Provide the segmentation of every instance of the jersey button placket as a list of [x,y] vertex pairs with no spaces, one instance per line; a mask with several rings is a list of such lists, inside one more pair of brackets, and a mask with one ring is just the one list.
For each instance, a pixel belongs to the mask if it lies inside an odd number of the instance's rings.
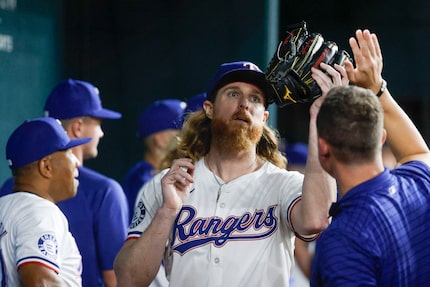
[[220,248],[216,248],[212,246],[211,247],[211,255],[212,255],[210,260],[211,262],[209,265],[209,274],[208,272],[209,279],[209,283],[208,287],[223,287],[223,281],[222,283],[223,274],[222,257],[221,253]]
[[225,215],[226,210],[225,209],[227,205],[225,199],[226,201],[226,196],[228,196],[229,192],[229,188],[228,184],[223,184],[223,185],[219,187],[219,189],[216,204],[216,215],[221,216],[221,217]]

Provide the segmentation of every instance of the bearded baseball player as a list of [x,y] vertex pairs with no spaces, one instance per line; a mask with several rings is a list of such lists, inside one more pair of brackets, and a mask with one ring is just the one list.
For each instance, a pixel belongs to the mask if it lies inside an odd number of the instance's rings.
[[[182,130],[179,148],[186,157],[174,161],[170,169],[164,170],[143,187],[137,204],[141,212],[133,220],[129,228],[128,239],[116,258],[115,265],[119,286],[147,286],[154,277],[163,259],[171,286],[288,286],[293,259],[293,243],[296,235],[311,240],[328,225],[328,210],[336,195],[335,182],[323,171],[318,163],[315,129],[310,130],[309,154],[305,176],[297,172],[287,171],[285,158],[278,149],[278,135],[267,124],[269,113],[266,108],[271,100],[272,90],[263,72],[252,62],[232,62],[221,65],[207,92],[207,97],[202,110],[189,115]],[[327,78],[327,86],[342,84],[344,70],[339,71],[327,65],[326,70],[333,75]],[[314,102],[310,109],[311,121],[315,121],[321,98]]]

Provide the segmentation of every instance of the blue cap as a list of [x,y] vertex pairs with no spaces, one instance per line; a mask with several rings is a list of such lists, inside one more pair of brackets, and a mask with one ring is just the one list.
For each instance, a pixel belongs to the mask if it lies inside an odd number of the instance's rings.
[[24,121],[11,135],[8,140],[6,147],[6,156],[10,168],[13,169],[21,167],[40,159],[57,151],[64,150],[89,142],[92,138],[84,138],[71,140],[62,126],[60,121],[50,117],[42,117]]
[[90,83],[72,79],[68,79],[58,84],[52,91],[46,101],[44,109],[45,111],[45,116],[61,119],[68,119],[76,117],[87,116],[104,119],[119,119],[122,115],[117,112],[103,108],[102,105],[98,89]]
[[307,160],[308,150],[308,145],[305,143],[297,142],[299,143],[287,144],[285,151],[286,156],[289,164],[301,165],[305,165]]
[[188,114],[201,110],[203,108],[203,104],[207,97],[206,93],[200,93],[190,98],[186,103],[186,107],[182,116],[181,117],[180,122],[180,126],[182,126],[184,121]]
[[186,107],[186,103],[177,99],[167,99],[163,100],[158,100],[154,102],[144,110],[141,114],[139,118],[138,137],[146,137],[150,135],[164,130],[171,129],[180,129],[180,119]]
[[184,112],[187,113],[198,111],[202,109],[203,108],[203,104],[207,97],[206,93],[200,93],[190,98],[186,103],[186,108]]
[[267,107],[272,96],[273,92],[272,88],[268,82],[265,77],[265,73],[256,65],[250,62],[242,61],[237,62],[225,63],[220,66],[218,71],[209,86],[207,92],[208,100],[213,101],[215,97],[217,91],[222,87],[230,83],[235,82],[244,82],[256,85],[258,87],[262,90],[266,97],[266,102],[265,106]]

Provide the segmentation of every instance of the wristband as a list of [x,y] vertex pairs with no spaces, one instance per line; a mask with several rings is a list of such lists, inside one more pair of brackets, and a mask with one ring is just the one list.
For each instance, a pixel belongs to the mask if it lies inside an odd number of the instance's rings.
[[380,89],[376,95],[378,98],[385,92],[387,85],[387,83],[383,78],[381,87]]

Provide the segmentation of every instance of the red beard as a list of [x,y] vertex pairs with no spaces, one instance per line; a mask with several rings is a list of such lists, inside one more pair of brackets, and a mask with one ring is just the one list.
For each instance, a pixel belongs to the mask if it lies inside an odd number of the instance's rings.
[[[212,134],[212,139],[217,145],[222,147],[228,150],[235,150],[239,151],[248,149],[257,144],[260,140],[263,133],[263,127],[258,127],[250,125],[229,124],[229,121],[224,120],[217,118],[213,118],[211,126]],[[240,117],[247,120],[248,124],[250,122],[249,117],[243,113],[240,112],[233,115],[232,119]]]

